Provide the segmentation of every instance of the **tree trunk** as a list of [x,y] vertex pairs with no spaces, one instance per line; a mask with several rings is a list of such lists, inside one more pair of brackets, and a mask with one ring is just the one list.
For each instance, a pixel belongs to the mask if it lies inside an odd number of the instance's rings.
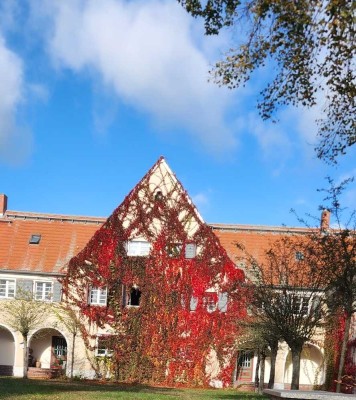
[[300,368],[300,364],[301,354],[302,348],[296,347],[298,348],[291,348],[292,356],[292,361],[293,369],[292,374],[291,389],[294,390],[299,390],[299,382]]
[[269,379],[268,388],[271,389],[274,387],[275,373],[276,360],[277,356],[278,348],[278,344],[277,342],[277,346],[271,346],[271,364],[270,375]]
[[24,345],[23,354],[23,378],[27,379],[28,363],[28,340],[27,335],[23,335],[23,347]]
[[264,388],[265,372],[265,363],[266,355],[264,351],[262,351],[261,353],[260,366],[261,364],[260,373],[259,385],[258,390],[259,394],[262,394]]
[[257,360],[255,370],[255,381],[254,386],[255,384],[255,390],[257,391],[259,387],[259,375],[260,359],[260,352],[258,349],[257,356]]
[[71,360],[71,365],[70,374],[70,378],[73,379],[74,373],[73,374],[74,365],[74,361],[75,347],[76,333],[73,333],[72,339],[72,343]]
[[348,343],[350,327],[352,315],[346,317],[345,325],[345,329],[341,348],[340,353],[340,357],[338,369],[337,381],[336,392],[340,394],[341,388],[341,384],[340,382],[343,375],[343,373],[345,361],[347,349],[347,343]]

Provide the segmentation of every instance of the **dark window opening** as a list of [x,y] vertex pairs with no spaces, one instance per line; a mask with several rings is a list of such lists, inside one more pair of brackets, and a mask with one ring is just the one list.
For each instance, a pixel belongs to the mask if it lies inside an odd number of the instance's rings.
[[141,292],[138,288],[131,288],[128,305],[135,306],[139,306],[140,302]]
[[166,246],[166,250],[169,257],[172,258],[177,258],[181,256],[182,250],[182,244],[178,243],[171,243]]
[[39,244],[39,243],[41,239],[41,235],[39,234],[35,234],[31,235],[31,236],[29,240],[29,244]]
[[157,191],[155,195],[155,201],[159,202],[163,201],[163,195],[161,191]]
[[297,251],[295,255],[296,260],[301,261],[304,259],[304,256],[302,252],[298,251]]

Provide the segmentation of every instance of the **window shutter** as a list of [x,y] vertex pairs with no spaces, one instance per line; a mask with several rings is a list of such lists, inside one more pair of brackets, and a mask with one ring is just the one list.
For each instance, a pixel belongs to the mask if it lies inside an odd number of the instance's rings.
[[187,243],[185,247],[185,258],[187,259],[191,259],[195,257],[196,255],[196,245],[193,243]]
[[227,310],[228,296],[226,292],[222,292],[224,293],[219,293],[218,302],[218,308],[220,311],[221,312],[226,312]]
[[20,298],[31,297],[32,297],[33,293],[33,280],[27,279],[17,279],[16,284],[16,296]]
[[195,311],[197,307],[198,301],[199,300],[195,297],[191,297],[190,304],[190,309],[191,311]]
[[60,302],[61,300],[62,290],[62,286],[60,282],[56,280],[55,280],[53,284],[53,301],[56,302]]
[[124,285],[122,285],[122,306],[125,307],[127,306],[127,297],[126,286]]

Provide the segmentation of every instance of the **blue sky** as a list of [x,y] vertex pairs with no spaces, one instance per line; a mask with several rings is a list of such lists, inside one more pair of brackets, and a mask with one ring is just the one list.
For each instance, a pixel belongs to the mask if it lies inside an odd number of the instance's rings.
[[[337,181],[355,174],[355,149],[340,159],[337,167],[330,166],[317,159],[313,150],[316,132],[315,120],[320,114],[318,108],[312,110],[285,108],[278,113],[280,123],[263,122],[256,111],[256,100],[264,82],[273,74],[273,66],[269,66],[255,75],[245,88],[231,91],[208,82],[210,67],[238,40],[233,32],[227,31],[216,37],[204,37],[202,23],[193,19],[173,0],[62,0],[0,1],[0,191],[9,196],[9,209],[67,214],[107,216],[162,154],[189,193],[205,220],[209,222],[273,225],[299,225],[289,209],[294,208],[302,215],[306,213],[317,214],[323,196],[315,190],[326,186],[325,176],[330,175]],[[344,195],[344,204],[352,208],[356,203],[355,183]]]

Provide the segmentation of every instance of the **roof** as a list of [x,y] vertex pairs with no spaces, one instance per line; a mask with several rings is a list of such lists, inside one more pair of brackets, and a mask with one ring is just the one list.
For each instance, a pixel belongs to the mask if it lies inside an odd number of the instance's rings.
[[[6,211],[0,219],[0,271],[6,271],[29,272],[58,274],[71,258],[77,254],[85,245],[93,235],[98,228],[105,222],[106,218],[74,216],[12,211]],[[38,244],[30,244],[29,241],[32,235],[41,235],[40,240]]]
[[[7,195],[0,195],[0,271],[34,272],[39,273],[60,274],[71,259],[84,249],[90,240],[102,225],[106,222],[108,218],[98,217],[78,216],[12,211],[6,210],[7,204]],[[302,234],[308,231],[304,228],[295,228],[212,223],[208,224],[219,239],[227,254],[233,262],[238,263],[239,251],[236,242],[243,244],[250,255],[260,260],[267,248],[272,242],[282,235],[295,234]],[[164,195],[174,189],[177,193],[181,193],[190,205],[193,219],[189,220],[190,228],[194,233],[200,223],[205,223],[182,185],[168,166],[164,158],[160,157],[159,159],[127,196],[114,213],[125,224],[131,224],[121,211],[126,209],[123,205],[131,201],[134,197],[143,195],[138,189],[141,183],[147,181],[152,192],[161,191]],[[31,235],[42,235],[38,244],[29,244]]]
[[260,260],[264,259],[264,252],[270,248],[272,243],[284,235],[302,235],[307,233],[309,229],[297,227],[249,225],[227,224],[211,223],[213,224],[209,224],[221,242],[231,260],[239,265],[239,256],[241,256],[241,250],[238,249],[237,243],[243,245],[248,253],[256,259]]

